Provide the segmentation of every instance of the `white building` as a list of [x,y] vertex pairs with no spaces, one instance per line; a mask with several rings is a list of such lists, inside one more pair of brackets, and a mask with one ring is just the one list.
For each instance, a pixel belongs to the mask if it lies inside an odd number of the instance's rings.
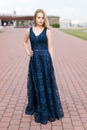
[[87,20],[75,20],[67,19],[63,19],[65,20],[60,20],[60,27],[63,28],[87,28]]

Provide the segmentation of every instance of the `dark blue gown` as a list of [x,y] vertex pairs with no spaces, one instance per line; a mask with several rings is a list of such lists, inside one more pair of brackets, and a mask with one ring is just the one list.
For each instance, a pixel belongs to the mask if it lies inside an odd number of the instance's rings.
[[37,37],[33,31],[32,26],[30,29],[30,39],[31,47],[33,51],[33,56],[30,57],[29,65],[28,70],[27,85],[27,89],[28,103],[26,107],[25,112],[26,114],[30,115],[34,114],[35,121],[38,123],[46,124],[49,121],[55,121],[55,120],[63,117],[64,115],[61,103],[57,86],[56,81],[55,74],[52,61],[50,54],[48,50],[48,41],[46,35],[46,27]]

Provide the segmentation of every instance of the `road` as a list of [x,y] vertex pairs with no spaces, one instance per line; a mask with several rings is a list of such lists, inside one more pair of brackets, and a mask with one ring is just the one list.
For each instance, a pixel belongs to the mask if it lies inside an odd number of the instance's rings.
[[87,41],[82,40],[78,38],[71,36],[62,32],[57,29],[52,29],[52,39],[54,54],[54,65],[57,83],[65,116],[62,120],[56,120],[55,122],[49,123],[45,125],[35,123],[34,118],[35,117],[31,116],[25,115],[25,107],[27,103],[27,89],[26,89],[28,62],[29,64],[29,58],[25,52],[24,46],[23,45],[23,41],[25,33],[26,30],[22,28],[19,29],[10,27],[6,27],[5,29],[4,27],[4,32],[0,32],[0,130],[87,130]]

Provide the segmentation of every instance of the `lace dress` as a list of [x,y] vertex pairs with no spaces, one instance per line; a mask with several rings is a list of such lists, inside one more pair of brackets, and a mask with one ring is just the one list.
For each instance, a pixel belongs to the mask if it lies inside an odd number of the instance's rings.
[[62,118],[64,115],[61,103],[57,86],[56,81],[55,74],[52,61],[50,54],[48,50],[48,41],[46,35],[46,27],[37,37],[33,31],[32,26],[30,29],[30,39],[31,47],[33,51],[33,56],[30,57],[29,65],[28,69],[27,86],[27,90],[28,102],[25,111],[26,114],[30,115],[34,114],[35,122],[45,124],[49,121],[53,122],[54,121],[57,119]]

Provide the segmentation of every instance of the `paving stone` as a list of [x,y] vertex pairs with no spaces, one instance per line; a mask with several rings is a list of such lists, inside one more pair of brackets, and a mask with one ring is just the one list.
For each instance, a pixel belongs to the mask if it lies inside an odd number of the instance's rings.
[[35,123],[33,114],[32,116],[25,115],[25,109],[27,102],[27,89],[26,85],[27,81],[27,74],[29,58],[26,54],[25,51],[23,44],[23,41],[25,33],[25,29],[21,28],[21,29],[9,27],[5,27],[4,32],[0,34],[0,130],[86,130],[87,128],[87,41],[82,40],[73,36],[71,36],[62,32],[57,29],[52,29],[53,46],[54,54],[54,66],[55,70],[56,80],[58,84],[58,88],[65,116],[64,118],[51,123],[49,121],[47,125],[43,125],[39,123]]

